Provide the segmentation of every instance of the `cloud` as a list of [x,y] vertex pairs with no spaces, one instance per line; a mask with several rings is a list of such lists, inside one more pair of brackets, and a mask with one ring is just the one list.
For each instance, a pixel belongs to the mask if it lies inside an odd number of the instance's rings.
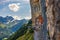
[[28,20],[32,18],[27,16],[26,15],[25,19],[29,19]]
[[11,16],[16,20],[21,20],[22,19],[21,16]]
[[19,20],[24,19],[20,16],[16,15],[9,15],[7,16],[12,16],[15,20]]
[[[25,17],[22,17],[22,16],[17,16],[17,15],[12,16],[15,20],[22,20],[22,19],[26,19],[28,20],[31,19],[31,16],[25,16]],[[11,16],[11,15],[10,15]]]
[[19,10],[20,6],[19,7],[20,3],[11,3],[13,4],[9,4],[8,6],[11,11],[16,12]]

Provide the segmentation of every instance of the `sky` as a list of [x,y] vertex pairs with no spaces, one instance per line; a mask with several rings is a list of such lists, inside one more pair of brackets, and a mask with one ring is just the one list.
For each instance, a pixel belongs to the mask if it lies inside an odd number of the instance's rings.
[[3,17],[7,16],[11,16],[15,18],[16,19],[20,19],[18,20],[23,19],[25,18],[26,19],[30,19],[31,17],[31,11],[30,4],[29,0],[0,0],[0,16],[4,16]]

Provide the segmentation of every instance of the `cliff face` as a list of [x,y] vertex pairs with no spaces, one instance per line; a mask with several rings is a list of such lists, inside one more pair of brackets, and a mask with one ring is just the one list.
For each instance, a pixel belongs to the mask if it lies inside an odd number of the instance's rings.
[[55,23],[55,19],[53,9],[53,0],[46,0],[46,9],[47,21],[47,28],[49,32],[50,39],[52,40],[53,35],[54,35]]
[[41,14],[40,11],[40,7],[39,0],[30,0],[31,10],[32,19],[32,23],[33,27],[35,24],[35,19]]
[[[60,10],[60,0],[47,0],[45,1],[46,5],[44,6],[44,3],[43,3],[44,0],[39,0],[39,2],[40,3],[39,6],[40,6],[40,10],[39,11],[40,11],[40,13],[38,13],[38,10],[36,12],[34,10],[36,10],[36,8],[38,8],[37,5],[34,6],[32,3],[31,5],[33,5],[33,6],[31,6],[31,9],[32,9],[32,21],[35,24],[35,19],[36,19],[37,15],[41,14],[45,16],[46,15],[47,16],[47,29],[49,31],[50,40],[52,40],[56,38],[56,40],[59,40],[59,38],[60,36],[57,35],[60,35],[60,30],[59,29],[60,29],[59,25],[60,26],[60,11],[59,11]],[[37,4],[38,2],[35,2],[35,3],[33,2],[34,4]],[[46,6],[46,11],[45,11],[44,7]],[[44,14],[44,12],[47,12]],[[43,17],[45,19],[45,17]],[[35,8],[33,9],[33,8]],[[35,7],[36,7],[36,8]],[[34,12],[35,12],[35,13]]]
[[[37,0],[39,1],[35,0],[30,0],[31,9],[32,19],[32,27],[34,27],[35,28],[34,33],[34,40],[47,40],[47,28],[46,23],[47,25],[46,13],[45,14],[46,8],[45,9],[46,4],[45,6],[45,0]],[[43,19],[42,22],[44,19],[44,21],[41,25],[41,20],[40,15],[41,15]],[[40,21],[40,22],[39,23],[39,21]],[[36,32],[36,30],[37,30],[37,31]]]
[[53,40],[60,40],[60,0],[46,0],[46,4],[47,12],[46,10],[47,20],[48,21],[47,24],[49,25],[47,25],[49,33],[50,39]]
[[54,0],[54,8],[55,18],[56,22],[55,20],[56,24],[56,27],[55,25],[56,31],[55,33],[57,34],[55,36],[56,40],[60,40],[60,0]]

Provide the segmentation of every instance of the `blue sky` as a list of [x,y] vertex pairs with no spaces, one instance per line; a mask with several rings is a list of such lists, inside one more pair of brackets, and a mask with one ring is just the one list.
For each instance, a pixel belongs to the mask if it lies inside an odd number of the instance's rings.
[[[31,18],[31,9],[30,9],[30,3],[29,3],[29,0],[0,0],[0,16],[4,16],[4,17],[9,15],[9,16],[12,16],[16,18],[17,17],[18,18],[19,17],[19,19],[25,18],[25,19],[28,19]],[[16,5],[16,7],[14,6],[15,8],[14,9],[13,8],[11,8],[11,5]],[[17,8],[16,8],[17,7]]]

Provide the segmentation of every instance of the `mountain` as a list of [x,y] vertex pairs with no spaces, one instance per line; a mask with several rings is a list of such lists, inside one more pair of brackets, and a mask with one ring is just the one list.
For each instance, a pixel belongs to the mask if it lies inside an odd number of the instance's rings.
[[28,23],[28,20],[24,19],[20,20],[14,20],[14,18],[10,16],[2,17],[0,15],[0,39],[7,38],[17,31],[20,27],[23,27],[21,26]]
[[10,21],[14,20],[14,18],[10,16],[8,16],[4,17],[0,16],[0,23],[5,23],[5,24]]
[[5,28],[7,26],[4,24],[0,23],[0,28]]
[[15,20],[12,16],[8,16],[4,17],[0,16],[0,27],[7,27],[7,28],[16,26],[18,24],[22,25],[24,23],[28,21],[29,20],[23,19],[19,20]]
[[27,24],[28,20],[24,19],[20,20],[15,20],[19,22],[15,25],[11,27],[11,29],[13,32],[17,32],[15,31],[18,30],[23,24]]
[[18,30],[11,36],[6,40],[34,40],[33,37],[33,29],[30,27],[29,29],[29,26],[33,26],[32,25],[32,21],[31,20],[27,23],[29,24],[25,24],[21,26],[23,27],[19,28],[19,30]]

